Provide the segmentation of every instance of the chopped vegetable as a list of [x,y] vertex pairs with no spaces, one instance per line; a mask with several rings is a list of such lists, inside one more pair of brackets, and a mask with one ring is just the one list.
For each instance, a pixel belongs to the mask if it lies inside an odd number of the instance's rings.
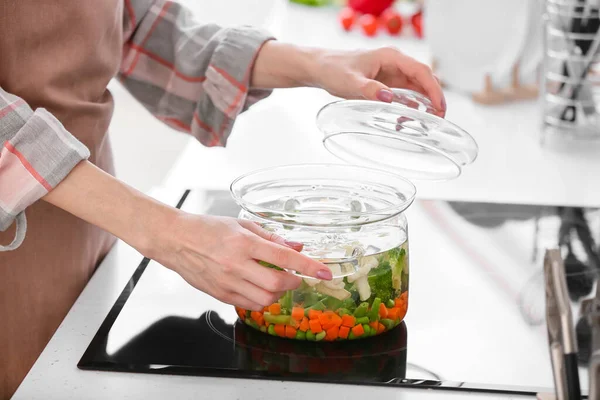
[[289,338],[294,339],[296,336],[297,330],[294,328],[290,326],[285,326],[285,336]]
[[321,332],[315,335],[315,339],[316,341],[320,341],[324,339],[326,336],[326,332],[324,331]]
[[394,321],[391,319],[384,319],[380,320],[380,322],[387,330],[392,329],[394,326]]
[[311,319],[309,322],[309,326],[311,331],[316,334],[317,334],[323,331],[322,327],[318,319]]
[[350,332],[350,328],[346,326],[341,326],[339,329],[339,337],[343,339],[347,339]]
[[364,329],[362,325],[358,324],[353,327],[351,331],[356,337],[360,337],[361,336],[365,333]]
[[278,303],[274,303],[269,306],[269,312],[273,315],[277,315],[281,314],[281,305]]
[[334,326],[332,327],[326,331],[326,340],[333,341],[337,339],[339,335],[339,328],[338,326]]
[[354,316],[350,315],[346,315],[342,316],[342,326],[345,326],[350,328],[354,326],[356,323],[356,319]]
[[391,308],[395,306],[395,301],[393,299],[389,299],[386,303],[386,306],[389,308]]
[[285,335],[285,325],[280,324],[276,324],[274,330],[277,335],[281,337],[284,337]]
[[402,247],[399,247],[389,250],[389,262],[391,267],[392,277],[392,287],[397,290],[400,290],[402,285],[402,275],[403,269],[405,262],[406,250]]
[[400,313],[400,309],[396,307],[389,309],[388,310],[388,318],[394,320],[399,318]]
[[295,339],[300,340],[306,340],[306,333],[302,331],[298,330],[300,331],[297,331]]
[[379,298],[375,298],[368,313],[368,317],[371,322],[373,321],[377,321],[379,317],[379,308],[381,304],[381,299]]
[[369,336],[371,331],[371,330],[368,324],[362,324],[363,330],[364,330],[364,334],[365,336]]
[[319,301],[307,308],[305,308],[305,315],[308,316],[308,312],[311,310],[321,311],[326,309],[326,307],[322,301]]
[[368,282],[373,296],[381,299],[381,302],[388,303],[391,299],[392,303],[395,296],[396,290],[392,286],[392,273],[390,269],[385,265],[372,271],[372,275],[368,276]]
[[339,327],[342,323],[342,317],[341,317],[333,312],[332,311],[328,311],[319,316],[319,321],[324,329],[327,330],[335,326]]
[[321,282],[315,286],[315,290],[323,294],[334,297],[340,300],[348,299],[351,295],[351,293],[343,288],[337,289],[333,289],[329,287],[328,287]]
[[342,309],[338,309],[338,314],[341,316],[347,315],[352,313],[348,310],[344,308],[340,308]]
[[291,310],[293,305],[293,298],[292,300],[293,291],[289,290],[291,291],[286,291],[285,293],[279,301],[283,310]]
[[301,322],[299,328],[300,331],[305,332],[309,329],[309,321],[307,317],[304,317]]
[[387,314],[388,314],[386,306],[382,303],[379,306],[379,318],[382,319],[387,318]]
[[303,278],[303,280],[309,287],[313,287],[319,283],[320,283],[320,280],[312,278]]
[[369,285],[368,278],[367,276],[363,276],[356,280],[356,285],[360,298],[361,301],[367,301],[371,296],[371,289]]
[[310,307],[318,302],[320,297],[317,293],[310,291],[312,292],[305,293],[303,301],[304,303],[304,307]]
[[261,326],[260,326],[259,330],[264,333],[267,332],[267,327],[263,325]]
[[320,318],[319,317],[323,312],[324,311],[311,309],[308,314],[308,318],[311,320],[316,319]]
[[245,321],[246,324],[258,330],[259,328],[258,324],[254,321],[251,319],[247,318]]
[[357,338],[355,334],[354,334],[351,329],[348,335],[348,339],[351,340],[355,340]]
[[368,309],[369,306],[368,303],[361,303],[357,308],[354,313],[354,316],[358,318],[366,316]]
[[301,307],[293,307],[291,315],[292,318],[296,320],[302,320],[302,317],[303,319],[305,315],[304,314],[305,310]]
[[275,325],[271,325],[273,324],[269,325],[268,330],[267,329],[268,333],[269,334],[275,336],[277,336],[277,334],[275,330]]
[[368,317],[364,316],[366,317],[361,317],[356,319],[356,323],[361,324],[368,324],[370,322]]
[[268,322],[270,324],[285,325],[290,324],[291,320],[291,317],[286,315],[274,315],[270,313],[264,313],[263,316],[264,320]]
[[351,298],[348,298],[342,302],[342,307],[349,310],[351,312],[352,312],[357,308],[355,300]]
[[342,301],[334,297],[327,297],[321,301],[323,302],[323,303],[327,309],[332,310],[336,310],[342,306]]
[[306,340],[313,341],[315,341],[315,335],[312,331],[308,330],[306,333]]

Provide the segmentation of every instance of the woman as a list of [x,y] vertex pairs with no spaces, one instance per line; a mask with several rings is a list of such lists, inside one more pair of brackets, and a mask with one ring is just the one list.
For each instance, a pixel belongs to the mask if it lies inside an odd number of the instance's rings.
[[0,398],[10,397],[48,341],[101,260],[118,237],[179,274],[193,286],[225,302],[250,309],[259,309],[275,300],[285,290],[296,288],[301,280],[293,275],[263,268],[255,260],[262,260],[321,279],[332,279],[327,267],[299,253],[302,244],[288,243],[250,223],[229,218],[190,215],[153,200],[114,178],[107,132],[114,103],[106,86],[114,76],[155,116],[174,128],[191,134],[206,146],[225,146],[236,116],[277,88],[304,86],[319,87],[338,97],[392,101],[391,87],[405,87],[427,94],[442,114],[445,106],[441,88],[428,67],[391,48],[368,51],[342,52],[303,48],[277,42],[267,34],[252,28],[224,29],[217,26],[195,24],[184,7],[170,0],[124,0],[78,1],[0,0],[0,56],[0,245],[0,322]]

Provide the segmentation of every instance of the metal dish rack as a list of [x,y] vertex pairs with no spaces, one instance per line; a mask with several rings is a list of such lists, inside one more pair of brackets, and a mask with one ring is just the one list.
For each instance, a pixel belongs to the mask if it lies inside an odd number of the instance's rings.
[[545,27],[544,44],[544,56],[541,91],[543,104],[543,122],[542,145],[550,138],[567,139],[579,139],[600,141],[600,0],[545,0],[544,23]]

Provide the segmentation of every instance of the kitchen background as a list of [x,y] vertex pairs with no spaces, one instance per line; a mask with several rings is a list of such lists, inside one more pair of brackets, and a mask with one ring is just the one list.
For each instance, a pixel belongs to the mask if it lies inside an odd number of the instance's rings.
[[[381,26],[372,38],[367,35],[375,27],[356,21],[349,32],[345,31],[338,0],[332,0],[333,6],[312,7],[285,0],[180,0],[194,12],[199,22],[214,22],[225,26],[247,24],[265,28],[282,40],[308,45],[324,46],[334,48],[372,48],[387,45],[398,46],[402,51],[434,67],[437,73],[454,91],[467,90],[477,103],[503,103],[513,101],[531,102],[537,95],[536,75],[542,56],[542,0],[458,0],[396,1],[393,8],[401,14],[403,22],[399,33],[393,19],[387,26]],[[152,118],[118,83],[113,82],[110,87],[116,99],[115,116],[110,130],[115,153],[117,172],[121,179],[144,192],[162,182],[186,146],[200,146],[186,135],[176,132]],[[519,89],[503,96],[490,89],[490,83],[501,89],[511,86],[515,70],[519,78]],[[426,38],[419,38],[415,29],[414,15],[424,7],[425,11],[422,21],[416,22]],[[327,3],[327,0],[298,0],[299,3]],[[383,1],[364,0],[366,4],[387,3]],[[311,29],[311,25],[318,25],[319,29]],[[210,149],[217,152],[221,149]]]

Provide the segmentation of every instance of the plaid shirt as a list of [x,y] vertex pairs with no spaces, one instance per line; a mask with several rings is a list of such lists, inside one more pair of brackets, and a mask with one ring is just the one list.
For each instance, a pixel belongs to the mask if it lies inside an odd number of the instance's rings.
[[[173,0],[125,0],[123,21],[124,41],[123,54],[118,79],[138,101],[156,117],[173,128],[191,134],[206,146],[225,146],[236,116],[257,101],[269,95],[270,91],[249,89],[251,68],[262,44],[272,38],[261,31],[250,28],[223,28],[210,24],[201,25],[193,21],[189,11]],[[88,158],[90,153],[86,147],[64,128],[56,118],[43,108],[32,110],[25,100],[6,92],[0,86],[0,231],[5,231],[16,219],[17,233],[14,241],[6,246],[0,246],[0,251],[16,249],[24,239],[26,228],[25,209],[59,184],[79,162]]]

